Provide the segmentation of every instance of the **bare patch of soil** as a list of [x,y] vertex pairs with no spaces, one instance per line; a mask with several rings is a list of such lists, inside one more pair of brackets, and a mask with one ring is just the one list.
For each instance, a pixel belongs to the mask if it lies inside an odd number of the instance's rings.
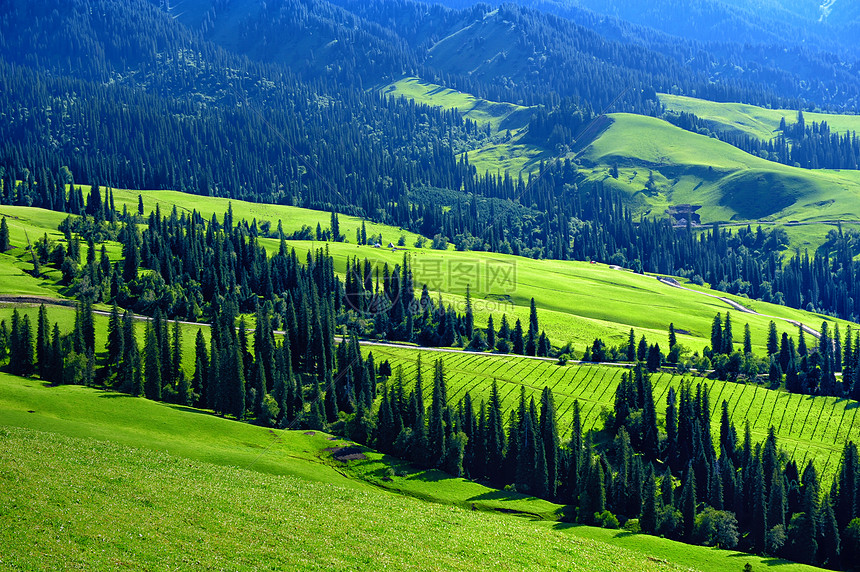
[[338,461],[343,462],[366,459],[366,455],[357,447],[347,446],[345,447],[333,447],[325,449],[326,452],[331,452],[333,458]]

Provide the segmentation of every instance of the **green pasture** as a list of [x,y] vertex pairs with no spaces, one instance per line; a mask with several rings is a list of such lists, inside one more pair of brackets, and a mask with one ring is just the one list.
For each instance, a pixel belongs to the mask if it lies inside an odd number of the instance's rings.
[[488,173],[494,175],[509,173],[513,178],[521,175],[525,178],[530,173],[539,171],[541,160],[549,160],[553,158],[546,150],[536,145],[514,142],[507,143],[492,143],[475,150],[466,153],[469,162],[476,170],[480,174]]
[[[293,241],[288,244],[295,248],[301,260],[309,249],[328,248],[329,254],[334,257],[336,272],[345,273],[347,258],[368,259],[374,266],[402,264],[404,253],[409,253],[417,291],[426,283],[434,299],[441,290],[443,300],[462,312],[465,307],[465,287],[469,283],[477,324],[485,326],[489,315],[493,314],[496,328],[500,326],[501,314],[506,313],[512,326],[518,317],[527,325],[530,300],[535,297],[541,326],[557,347],[571,341],[579,354],[598,336],[611,346],[626,342],[630,328],[666,349],[669,322],[680,332],[679,341],[693,351],[699,351],[710,342],[710,329],[715,314],[731,312],[734,322],[734,339],[737,344],[743,343],[743,323],[750,323],[755,353],[764,353],[770,318],[736,312],[724,301],[671,287],[660,282],[653,276],[638,274],[606,265],[571,261],[537,260],[500,254],[477,252],[438,251],[412,248],[398,251],[346,244]],[[763,313],[799,321],[817,330],[825,317],[776,305],[737,299],[740,303]],[[777,330],[796,337],[796,326],[777,320]],[[277,241],[263,240],[262,244],[272,251],[278,247]]]
[[[659,99],[666,109],[671,111],[692,113],[717,127],[734,129],[766,141],[777,136],[780,123],[783,117],[789,125],[797,121],[798,110],[776,109],[769,109],[747,104],[733,103],[721,103],[677,95],[659,94]],[[860,115],[829,114],[803,111],[806,124],[827,122],[832,132],[842,133],[860,130]]]
[[493,132],[507,129],[516,130],[526,126],[530,120],[531,108],[510,103],[489,101],[470,94],[429,82],[416,77],[406,77],[382,87],[380,93],[397,97],[402,96],[420,103],[449,110],[455,109],[464,117],[481,124],[489,124]]
[[[0,514],[7,525],[0,530],[4,564],[23,569],[43,569],[47,561],[61,568],[107,569],[119,566],[155,570],[180,568],[279,569],[378,569],[383,565],[398,569],[483,569],[502,566],[506,569],[629,570],[672,569],[723,570],[750,562],[755,566],[777,564],[788,572],[813,568],[728,551],[692,546],[654,537],[564,524],[552,520],[559,505],[453,478],[437,471],[416,471],[400,462],[365,449],[366,459],[341,463],[333,460],[326,449],[350,444],[319,432],[272,430],[212,416],[204,412],[81,387],[47,387],[38,381],[0,374]],[[528,517],[518,518],[497,511]]]
[[[722,400],[728,401],[731,418],[742,437],[745,422],[749,421],[754,442],[764,441],[771,426],[777,430],[780,447],[802,467],[810,458],[828,479],[832,477],[846,441],[860,441],[860,419],[856,419],[859,402],[831,397],[808,396],[768,389],[760,384],[727,382],[662,371],[651,376],[659,422],[663,424],[669,387],[678,388],[684,379],[707,384],[711,410],[712,435],[718,439]],[[579,400],[583,430],[602,429],[604,412],[612,412],[616,389],[626,368],[608,365],[558,365],[553,362],[512,356],[487,356],[478,354],[431,352],[421,352],[425,399],[430,400],[432,391],[433,362],[440,357],[444,362],[449,403],[456,404],[468,391],[476,407],[481,401],[488,402],[493,381],[497,383],[504,411],[515,410],[519,402],[521,388],[525,388],[526,398],[538,402],[544,386],[552,390],[556,404],[558,425],[562,434],[569,437],[574,401]],[[404,378],[411,388],[417,373],[418,349],[374,347],[365,349],[373,352],[376,364],[388,359],[394,368],[401,365]]]
[[[208,220],[214,213],[220,222],[232,204],[234,221],[246,220],[250,222],[256,219],[258,227],[264,220],[271,223],[270,233],[276,233],[279,219],[286,234],[301,230],[304,225],[315,231],[318,223],[324,230],[330,227],[330,213],[285,205],[258,203],[222,198],[195,195],[176,191],[148,190],[143,191],[114,189],[114,197],[116,208],[121,210],[124,204],[130,212],[137,212],[139,194],[143,197],[144,211],[147,215],[158,206],[163,215],[169,215],[174,206],[181,212],[189,213],[195,210]],[[419,235],[402,229],[372,222],[366,220],[365,225],[368,236],[383,234],[384,245],[391,241],[396,245],[401,235],[405,236],[407,244],[413,244]],[[338,218],[341,232],[349,242],[356,243],[356,230],[361,228],[362,218],[339,214]]]
[[[589,179],[625,191],[640,211],[662,216],[666,206],[681,204],[701,205],[699,212],[703,222],[761,220],[772,222],[857,220],[860,216],[860,171],[806,170],[782,165],[753,156],[719,140],[685,131],[659,119],[627,114],[611,114],[613,124],[578,156]],[[654,176],[655,190],[647,190],[645,184],[651,172]],[[617,180],[608,174],[612,165],[618,165],[619,175]]]

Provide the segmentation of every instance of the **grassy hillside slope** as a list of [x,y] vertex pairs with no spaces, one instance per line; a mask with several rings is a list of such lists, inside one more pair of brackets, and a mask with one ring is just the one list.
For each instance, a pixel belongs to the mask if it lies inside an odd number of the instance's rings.
[[[770,318],[736,312],[726,302],[667,286],[652,276],[642,275],[600,264],[570,261],[537,260],[491,253],[409,249],[416,285],[427,283],[433,297],[440,288],[444,299],[462,311],[465,307],[465,289],[467,281],[471,284],[471,292],[477,323],[483,326],[492,313],[497,329],[503,312],[513,324],[518,317],[527,325],[530,299],[534,296],[539,312],[540,324],[557,346],[572,341],[580,352],[598,336],[611,345],[626,341],[630,327],[653,342],[666,340],[669,323],[674,323],[676,330],[684,330],[678,339],[691,349],[699,350],[710,343],[710,329],[714,314],[732,311],[736,344],[743,341],[743,323],[748,322],[752,331],[754,352],[763,353]],[[336,272],[345,273],[347,257],[366,258],[375,264],[402,264],[404,252],[348,244],[291,242],[301,258],[309,248],[327,247],[336,262]],[[753,305],[760,313],[800,321],[817,330],[823,321],[832,318],[780,306],[733,297],[743,305]],[[777,329],[796,337],[796,327],[777,319]],[[276,240],[262,241],[272,252],[277,249]],[[502,275],[511,276],[511,281],[502,280]]]
[[[0,373],[0,514],[7,525],[0,530],[4,551],[1,562],[16,569],[84,567],[94,569],[125,567],[153,570],[193,567],[244,570],[267,568],[335,569],[487,569],[502,566],[506,569],[629,570],[685,569],[724,570],[750,563],[755,567],[778,564],[786,572],[816,570],[806,566],[733,552],[685,545],[659,538],[545,521],[533,523],[514,517],[433,504],[385,492],[355,477],[368,477],[374,485],[391,460],[365,449],[368,459],[343,463],[332,460],[326,448],[345,443],[328,441],[326,434],[271,430],[212,417],[197,411],[76,387],[48,388],[39,383]],[[447,503],[535,512],[555,505],[511,493],[502,493],[436,472],[416,472],[402,466],[387,487],[404,486],[409,494]]]
[[489,172],[493,174],[509,172],[511,176],[526,175],[538,169],[541,161],[553,158],[553,153],[540,146],[520,141],[527,128],[533,109],[511,103],[490,101],[414,77],[407,77],[380,88],[381,93],[405,97],[420,103],[449,110],[455,109],[464,117],[472,120],[483,126],[489,126],[489,134],[476,141],[476,147],[464,153],[470,164],[474,166],[479,174]]
[[483,125],[489,124],[493,132],[507,129],[516,130],[526,126],[531,116],[531,108],[510,103],[488,101],[460,91],[422,80],[416,77],[405,77],[380,89],[381,93],[397,97],[402,96],[420,103],[449,110],[456,109],[464,117]]
[[273,477],[234,468],[219,467],[90,439],[76,439],[29,431],[1,428],[0,460],[8,469],[2,472],[5,527],[0,534],[4,547],[4,562],[21,569],[65,568],[167,570],[190,568],[243,570],[276,569],[329,570],[378,570],[382,567],[421,570],[460,570],[489,569],[504,561],[506,570],[605,570],[609,562],[631,569],[652,570],[677,568],[650,559],[639,553],[545,529],[515,519],[437,505],[369,490],[364,491],[291,477]]
[[[367,259],[376,266],[402,264],[404,253],[409,253],[418,292],[425,282],[435,298],[440,291],[444,300],[464,312],[466,284],[470,285],[477,323],[483,327],[492,313],[498,329],[502,313],[506,313],[512,324],[518,317],[527,324],[530,299],[536,299],[542,327],[557,347],[571,341],[579,353],[598,336],[611,345],[625,343],[630,327],[653,342],[665,340],[670,321],[680,332],[679,341],[695,351],[709,344],[711,320],[717,312],[733,311],[737,344],[742,341],[743,323],[750,323],[755,351],[762,353],[770,318],[735,312],[726,302],[667,286],[653,278],[599,264],[569,261],[536,260],[508,255],[479,252],[440,251],[412,246],[416,235],[394,227],[367,222],[368,234],[382,234],[384,240],[396,242],[401,234],[407,236],[406,247],[396,250],[355,245],[354,235],[362,220],[340,215],[340,225],[350,243],[326,243],[310,241],[288,241],[303,260],[308,250],[326,248],[335,259],[336,271],[344,276],[347,258]],[[37,279],[25,272],[32,269],[24,232],[32,238],[47,234],[52,241],[64,241],[57,227],[66,215],[35,208],[0,206],[0,215],[7,216],[13,249],[0,255],[0,284],[3,294],[58,296],[66,292],[58,283],[61,273],[46,266],[47,278]],[[199,210],[205,217],[220,216],[232,205],[235,220],[268,221],[275,230],[279,219],[288,233],[306,226],[329,226],[329,213],[282,205],[269,205],[199,196],[170,191],[147,191],[115,190],[115,202],[136,210],[138,193],[143,196],[146,213],[158,205],[162,212]],[[781,306],[735,298],[741,304],[768,315],[799,321],[817,330],[826,317]],[[116,243],[108,243],[108,253],[114,261],[121,257],[121,246]],[[272,253],[280,247],[278,240],[261,238],[260,242]],[[796,335],[796,327],[777,319],[778,329]],[[193,343],[194,328],[186,329],[186,344]],[[598,149],[607,149],[607,141],[597,141]]]
[[[768,109],[752,105],[736,103],[721,103],[677,95],[659,94],[659,99],[666,109],[671,111],[692,113],[720,129],[733,129],[764,140],[769,140],[775,137],[782,117],[790,124],[796,122],[798,110],[778,109]],[[827,122],[833,132],[841,133],[860,130],[860,116],[809,112],[803,111],[806,124]]]
[[[860,172],[849,171],[806,170],[774,163],[748,154],[726,143],[683,130],[659,119],[627,114],[612,114],[613,125],[579,155],[582,162],[590,171],[588,178],[625,191],[645,210],[660,216],[668,205],[689,203],[702,206],[700,212],[703,222],[739,220],[800,221],[816,221],[860,218]],[[608,174],[613,163],[619,166],[619,176],[616,180]],[[646,186],[650,174],[654,176],[655,192],[647,191]]]
[[[662,372],[652,375],[656,408],[662,426],[669,387],[677,389],[685,379],[698,383],[707,383],[711,410],[712,434],[718,438],[722,400],[728,401],[730,416],[742,435],[744,425],[748,420],[755,442],[764,441],[771,425],[777,430],[780,446],[802,466],[812,458],[821,474],[832,475],[847,440],[860,441],[860,421],[857,417],[858,403],[852,400],[794,394],[768,389],[764,385],[726,382]],[[556,403],[558,424],[564,434],[569,434],[575,399],[580,402],[582,422],[585,430],[603,428],[602,414],[613,410],[615,392],[625,368],[611,366],[577,365],[559,366],[552,362],[509,356],[499,357],[460,353],[426,353],[422,355],[424,379],[432,375],[432,360],[442,358],[445,366],[449,402],[456,403],[469,391],[473,403],[488,402],[493,381],[497,383],[505,411],[517,408],[521,387],[525,388],[527,400],[533,397],[539,403],[541,392],[546,385],[552,389]],[[416,376],[418,351],[410,349],[373,347],[375,362],[386,359],[395,367],[401,365],[405,379],[411,382]],[[431,399],[432,389],[425,386],[425,401]]]

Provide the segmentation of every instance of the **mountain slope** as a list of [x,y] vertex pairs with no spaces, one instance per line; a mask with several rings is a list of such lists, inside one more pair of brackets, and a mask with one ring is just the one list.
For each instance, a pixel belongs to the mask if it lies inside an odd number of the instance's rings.
[[[624,190],[642,205],[661,210],[673,204],[703,205],[700,211],[703,221],[756,220],[760,219],[788,221],[860,219],[860,173],[853,171],[806,170],[774,163],[748,154],[726,143],[677,128],[659,119],[614,113],[612,126],[579,156],[583,164],[592,169],[589,178]],[[618,164],[620,175],[616,180],[608,175],[608,167]],[[649,172],[655,175],[655,191],[646,190]]]

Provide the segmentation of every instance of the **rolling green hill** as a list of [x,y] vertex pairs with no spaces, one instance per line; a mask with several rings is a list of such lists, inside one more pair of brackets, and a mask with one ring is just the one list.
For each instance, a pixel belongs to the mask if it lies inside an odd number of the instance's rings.
[[[771,426],[776,429],[780,447],[802,467],[811,459],[827,480],[832,477],[846,441],[860,439],[860,419],[856,419],[858,405],[855,401],[830,397],[808,396],[767,389],[759,384],[726,382],[662,372],[652,375],[655,402],[661,426],[665,415],[667,393],[671,386],[677,390],[685,378],[693,383],[707,383],[714,437],[718,437],[722,400],[728,401],[731,418],[742,435],[745,422],[749,421],[754,442],[764,441]],[[474,403],[488,402],[493,381],[497,382],[505,411],[517,408],[521,387],[525,387],[527,400],[532,397],[539,402],[541,392],[546,385],[553,391],[558,414],[557,420],[563,434],[569,436],[574,400],[580,401],[583,430],[601,429],[605,412],[612,411],[616,389],[625,368],[605,365],[559,366],[553,362],[510,356],[501,357],[459,353],[424,353],[422,359],[425,380],[432,370],[430,359],[444,359],[449,402],[457,403],[468,390]],[[375,360],[388,359],[393,366],[401,365],[405,380],[415,380],[417,353],[415,349],[372,347]],[[425,401],[430,399],[433,388],[425,387]]]
[[[804,170],[775,163],[750,155],[730,145],[708,137],[688,132],[659,119],[625,114],[611,114],[613,124],[578,156],[589,172],[588,178],[625,191],[642,210],[660,216],[669,205],[688,204],[701,205],[702,222],[759,220],[808,222],[860,218],[860,173],[853,171]],[[619,175],[616,180],[609,175],[609,167],[618,165]],[[653,192],[645,188],[652,173],[655,183]]]
[[[630,570],[674,569],[723,570],[734,567],[777,565],[787,572],[816,570],[810,567],[733,552],[686,545],[664,539],[546,521],[534,523],[511,516],[445,506],[453,504],[536,513],[551,510],[554,505],[512,493],[502,493],[436,472],[415,472],[402,466],[387,484],[378,477],[392,461],[366,449],[367,460],[335,462],[328,449],[349,444],[321,433],[271,430],[217,418],[198,411],[79,387],[48,388],[39,382],[0,374],[0,468],[0,513],[7,524],[0,532],[4,548],[3,563],[20,569],[41,568],[49,561],[61,568],[72,566],[99,569],[121,566],[155,570],[189,567],[212,567],[248,570],[262,567],[316,569],[344,568],[377,570],[382,564],[399,569],[486,569],[504,564],[505,569],[609,570],[607,563]],[[402,485],[408,494],[442,502],[436,505],[378,490],[377,480],[392,489]]]
[[[310,241],[288,241],[302,259],[312,249],[327,248],[335,260],[337,272],[345,274],[347,258],[358,257],[380,266],[402,264],[404,253],[409,253],[418,293],[425,282],[434,298],[440,291],[446,301],[464,311],[466,285],[470,284],[477,323],[483,327],[492,313],[498,327],[502,312],[513,322],[519,317],[527,324],[530,299],[534,297],[540,313],[541,326],[557,347],[571,341],[579,353],[598,336],[611,345],[625,342],[630,328],[654,341],[664,340],[670,321],[681,333],[678,340],[696,352],[709,343],[711,321],[717,312],[732,311],[736,325],[736,343],[742,342],[743,323],[750,323],[755,351],[763,351],[770,318],[737,312],[725,301],[673,288],[653,278],[605,265],[571,261],[538,260],[495,253],[443,251],[414,247],[415,234],[390,226],[366,222],[368,234],[381,234],[387,243],[405,235],[407,246],[395,250],[354,244],[354,236],[362,221],[356,217],[340,216],[340,226],[350,243],[326,243]],[[235,220],[269,221],[273,233],[280,219],[286,233],[319,225],[328,228],[330,213],[280,205],[269,205],[199,196],[171,191],[139,191],[114,190],[117,208],[137,209],[138,194],[142,194],[146,213],[158,205],[162,212],[199,210],[205,217],[220,216],[232,205]],[[23,230],[33,238],[46,233],[55,241],[63,238],[57,227],[66,215],[34,208],[1,206],[0,214],[6,214],[14,249],[0,256],[0,274],[5,285],[3,294],[58,296],[65,290],[58,284],[59,272],[51,269],[46,278],[36,279],[26,272],[32,268]],[[797,320],[817,330],[823,320],[834,322],[831,318],[781,306],[728,296],[746,307],[776,318],[778,329],[796,336],[796,327],[782,320]],[[277,239],[260,238],[260,243],[273,253],[280,247]],[[113,260],[121,258],[120,245],[109,242],[108,251]],[[185,336],[193,339],[193,331]]]
[[521,129],[527,125],[531,115],[531,108],[504,102],[494,102],[479,98],[467,93],[422,80],[416,77],[406,77],[380,89],[381,93],[398,97],[402,96],[420,103],[447,109],[455,109],[464,117],[484,125],[489,124],[493,131]]
[[[748,104],[715,102],[683,96],[659,94],[660,101],[667,110],[692,113],[720,129],[733,129],[764,140],[773,139],[783,117],[788,124],[796,122],[798,110],[776,109],[769,109]],[[860,130],[860,115],[829,114],[804,111],[804,117],[807,123],[818,122],[827,122],[833,132],[841,133]]]
[[548,150],[537,145],[520,141],[527,127],[534,108],[503,102],[490,101],[414,77],[407,77],[380,88],[381,93],[397,96],[402,96],[420,103],[449,110],[456,109],[462,116],[490,128],[489,135],[475,141],[475,147],[463,153],[480,175],[486,172],[494,174],[509,172],[511,176],[526,175],[538,169],[540,161],[553,158],[553,154]]

